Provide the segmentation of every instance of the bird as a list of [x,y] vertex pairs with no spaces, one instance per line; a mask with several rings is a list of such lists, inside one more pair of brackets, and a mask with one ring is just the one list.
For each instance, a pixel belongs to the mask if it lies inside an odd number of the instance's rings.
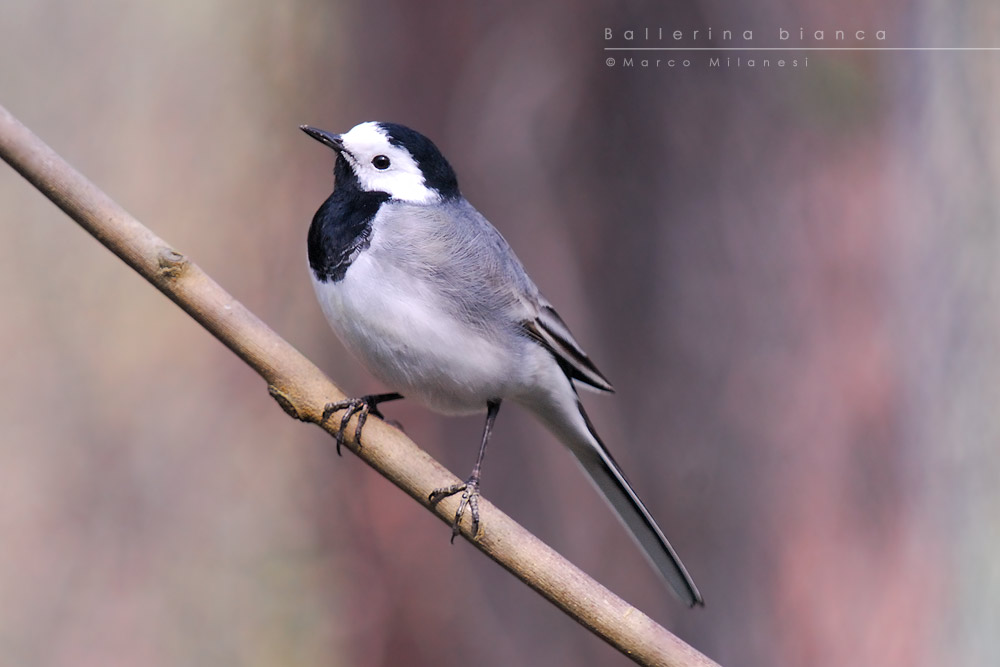
[[308,265],[316,296],[327,321],[346,348],[392,391],[326,404],[322,420],[342,411],[337,452],[350,419],[357,414],[355,443],[369,414],[383,418],[378,405],[410,395],[435,412],[450,415],[487,413],[476,463],[465,482],[433,491],[428,499],[432,505],[449,496],[463,494],[453,522],[452,542],[468,508],[473,539],[479,531],[478,501],[483,460],[501,403],[508,400],[531,411],[571,452],[655,568],[681,601],[692,607],[705,603],[691,576],[597,434],[580,401],[577,386],[608,394],[613,387],[583,350],[549,301],[542,295],[503,236],[460,192],[455,171],[434,143],[422,134],[399,123],[366,121],[339,135],[304,124],[299,129],[335,152],[334,189],[315,214],[307,234]]

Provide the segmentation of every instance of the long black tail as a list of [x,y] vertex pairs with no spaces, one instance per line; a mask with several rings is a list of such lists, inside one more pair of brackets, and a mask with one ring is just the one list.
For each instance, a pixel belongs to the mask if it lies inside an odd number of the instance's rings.
[[703,599],[687,570],[653,519],[596,433],[582,406],[578,403],[580,414],[586,426],[588,442],[569,447],[587,474],[611,506],[653,565],[666,580],[679,598],[689,606],[704,605]]

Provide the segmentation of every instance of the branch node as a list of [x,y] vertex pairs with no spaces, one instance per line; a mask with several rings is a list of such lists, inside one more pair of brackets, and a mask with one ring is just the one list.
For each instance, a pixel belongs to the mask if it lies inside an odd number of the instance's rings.
[[181,275],[190,262],[185,256],[169,247],[165,247],[160,249],[157,257],[160,275],[167,279],[176,279]]
[[310,421],[307,417],[298,411],[290,397],[284,391],[273,385],[268,385],[268,393],[290,417],[300,421]]

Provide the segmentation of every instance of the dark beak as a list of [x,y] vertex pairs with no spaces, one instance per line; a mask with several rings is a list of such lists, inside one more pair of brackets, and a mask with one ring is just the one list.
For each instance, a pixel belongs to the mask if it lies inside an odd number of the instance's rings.
[[338,153],[338,154],[345,149],[341,135],[335,134],[313,127],[306,125],[301,125],[300,129],[314,139],[328,146]]

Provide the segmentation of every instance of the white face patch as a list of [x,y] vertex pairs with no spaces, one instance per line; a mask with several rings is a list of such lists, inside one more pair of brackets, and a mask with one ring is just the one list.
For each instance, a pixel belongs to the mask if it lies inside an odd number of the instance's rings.
[[387,137],[375,122],[366,122],[356,126],[341,136],[345,148],[344,155],[351,165],[363,190],[387,192],[393,199],[417,203],[426,203],[438,200],[440,196],[436,191],[426,186],[422,172],[410,153],[403,148],[390,143]]

